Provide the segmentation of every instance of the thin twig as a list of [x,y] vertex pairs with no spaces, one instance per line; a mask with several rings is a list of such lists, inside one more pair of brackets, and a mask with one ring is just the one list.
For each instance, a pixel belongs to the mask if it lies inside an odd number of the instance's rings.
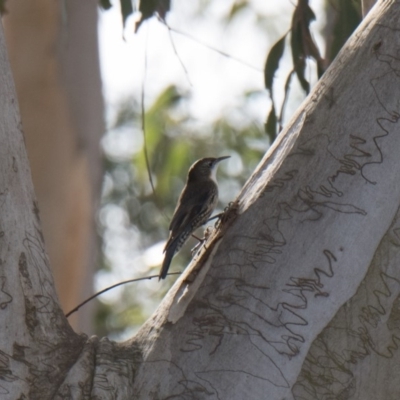
[[171,30],[164,20],[164,22],[168,30],[168,32],[171,44],[175,54],[181,65],[186,77],[190,87],[193,87],[193,85],[190,79],[188,71],[183,62],[183,61],[178,53],[171,33]]
[[142,82],[141,93],[141,120],[142,128],[144,143],[143,147],[144,151],[145,161],[150,183],[153,193],[156,199],[155,187],[153,182],[148,154],[147,141],[146,134],[145,111],[145,84],[147,72],[147,57],[148,29],[147,31],[146,43],[145,50],[145,57],[144,74]]
[[[81,307],[95,298],[108,291],[112,289],[125,284],[144,280],[148,280],[159,277],[159,275],[151,275],[153,276],[148,276],[140,278],[132,279],[124,281],[118,283],[108,287],[96,293],[85,300],[73,309],[64,315],[68,318],[71,314],[72,314],[80,309]],[[166,275],[179,275],[182,273],[180,272],[171,272]]]
[[195,42],[202,46],[207,48],[223,56],[239,63],[258,72],[259,72],[263,73],[263,69],[255,67],[255,66],[250,64],[243,60],[233,56],[225,52],[207,44],[203,42],[191,35],[187,33],[180,31],[177,29],[171,27],[163,20],[161,20],[166,26],[169,30],[175,33],[182,35]]

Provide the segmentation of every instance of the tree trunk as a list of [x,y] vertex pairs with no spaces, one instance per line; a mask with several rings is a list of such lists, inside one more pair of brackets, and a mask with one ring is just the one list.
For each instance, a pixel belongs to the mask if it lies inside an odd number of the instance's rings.
[[[46,246],[51,263],[58,293],[63,309],[68,311],[91,294],[95,261],[95,240],[94,215],[100,190],[101,164],[99,144],[104,127],[97,33],[98,0],[69,0],[65,2],[44,0],[28,1],[14,0],[6,3],[8,12],[4,18],[5,33],[20,106],[28,154],[43,227]],[[70,322],[79,331],[92,332],[90,307],[71,317]]]
[[[366,18],[266,155],[211,239],[170,291],[154,315],[130,341],[120,344],[94,338],[86,341],[71,332],[58,306],[37,223],[29,175],[9,72],[2,76],[0,105],[7,118],[1,120],[0,170],[2,219],[1,224],[2,292],[1,325],[7,334],[1,336],[2,378],[0,383],[5,399],[26,398],[121,399],[298,399],[398,399],[400,391],[398,342],[400,338],[400,211],[400,127],[400,83],[398,62],[400,1],[389,0],[378,4]],[[1,71],[7,70],[2,46]],[[36,394],[39,387],[47,390],[40,396]]]

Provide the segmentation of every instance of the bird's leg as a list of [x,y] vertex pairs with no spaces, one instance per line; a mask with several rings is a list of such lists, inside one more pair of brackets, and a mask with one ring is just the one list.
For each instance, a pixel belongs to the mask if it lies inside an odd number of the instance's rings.
[[191,236],[196,239],[200,242],[203,242],[204,240],[204,238],[200,238],[196,235],[192,233]]
[[198,250],[204,242],[206,239],[205,237],[201,238],[200,238],[192,233],[191,236],[198,240],[198,242],[191,250],[192,258],[194,255]]
[[192,258],[195,254],[203,244],[209,237],[211,235],[211,231],[210,227],[207,227],[204,232],[204,237],[201,239],[198,237],[192,234],[192,236],[199,240],[199,244],[198,242],[191,250]]
[[208,220],[207,222],[214,219],[218,218],[214,225],[216,227],[214,228],[219,228],[220,224],[225,222],[232,217],[237,215],[237,211],[238,207],[237,201],[235,202],[230,202],[223,212],[216,215]]
[[213,220],[221,217],[224,213],[220,213],[218,214],[217,214],[214,216],[208,219],[206,222],[207,223]]
[[[208,239],[211,234],[211,228],[209,227],[207,227],[204,233],[204,237],[201,239],[195,235],[193,234],[191,235],[199,241],[191,250],[192,258],[194,255],[205,241]],[[215,225],[216,227],[221,217],[224,215],[225,211],[224,212],[217,214],[214,216],[208,219],[206,222],[207,223],[215,219],[218,219]]]
[[191,236],[198,240],[198,242],[191,250],[192,258],[196,252],[201,246],[205,240],[205,236],[204,238],[200,238],[196,235],[192,233]]
[[206,239],[199,239],[200,240],[191,250],[191,252],[192,258],[195,254],[199,249],[205,240]]

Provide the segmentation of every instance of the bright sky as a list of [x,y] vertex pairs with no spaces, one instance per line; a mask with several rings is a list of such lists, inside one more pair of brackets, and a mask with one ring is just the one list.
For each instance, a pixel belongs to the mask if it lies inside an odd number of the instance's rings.
[[[192,110],[195,117],[204,121],[216,118],[225,107],[234,107],[237,96],[245,90],[263,90],[263,68],[267,52],[273,41],[286,32],[289,26],[293,6],[289,0],[272,1],[254,0],[254,7],[265,19],[264,24],[270,24],[271,35],[266,36],[257,26],[254,13],[250,11],[244,12],[230,25],[221,24],[221,20],[229,11],[232,1],[223,0],[211,2],[206,14],[201,17],[195,17],[199,1],[175,0],[172,4],[172,10],[167,16],[167,23],[173,28],[185,33],[187,37],[173,32],[169,35],[168,29],[155,18],[147,21],[140,28],[138,34],[133,33],[134,18],[129,18],[125,33],[125,42],[122,38],[121,17],[117,1],[111,10],[101,13],[100,24],[101,61],[106,99],[112,103],[124,96],[140,93],[144,77],[147,105],[166,86],[171,82],[178,83],[182,89],[189,91],[193,97]],[[255,117],[263,122],[268,104],[266,93],[263,107],[258,107]],[[220,50],[242,61],[242,63],[223,56],[190,38]],[[144,74],[146,57],[147,61],[146,77]]]

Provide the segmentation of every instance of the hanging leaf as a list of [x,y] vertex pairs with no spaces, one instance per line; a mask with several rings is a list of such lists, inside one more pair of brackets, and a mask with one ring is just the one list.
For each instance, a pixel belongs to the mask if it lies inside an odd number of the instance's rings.
[[130,0],[120,0],[121,11],[123,24],[123,27],[125,27],[126,21],[128,17],[132,14],[134,10],[133,11],[132,1]]
[[279,66],[280,59],[281,59],[284,51],[285,45],[286,34],[275,43],[268,54],[267,59],[265,64],[264,73],[265,86],[269,91],[272,100],[273,82],[274,76]]
[[305,77],[305,70],[307,57],[313,58],[317,62],[318,74],[319,78],[321,76],[324,70],[324,61],[320,55],[310,31],[310,25],[313,20],[315,20],[315,15],[308,3],[308,0],[298,0],[298,3],[294,12],[292,20],[291,33],[291,43],[293,63],[295,72],[304,91],[308,94],[310,89],[309,83]]
[[235,2],[232,6],[230,11],[228,14],[226,19],[229,21],[233,20],[241,11],[246,9],[249,5],[247,0],[241,0],[243,1]]
[[289,74],[286,80],[284,90],[284,98],[282,104],[280,113],[278,121],[279,128],[279,132],[282,128],[282,123],[283,121],[285,108],[288,100],[291,80],[295,72],[293,69]]
[[328,4],[329,8],[327,12],[333,13],[333,26],[331,31],[327,38],[327,47],[326,54],[327,62],[331,63],[344,44],[362,20],[360,3],[355,1],[343,0],[337,0]]
[[306,57],[312,58],[316,61],[317,65],[317,70],[318,78],[321,77],[325,69],[325,61],[321,56],[319,52],[318,48],[310,32],[309,25],[315,18],[314,14],[310,8],[312,15],[312,19],[306,22],[307,24],[303,30],[303,39],[305,54]]
[[165,136],[165,131],[168,120],[167,116],[171,110],[182,100],[182,96],[179,92],[176,86],[172,85],[164,89],[164,90],[145,113],[144,130],[144,151],[135,157],[138,166],[142,173],[139,178],[146,182],[148,178],[147,169],[147,162],[148,160],[152,168],[160,157],[155,157],[153,156],[159,152],[163,152],[166,148],[165,143],[162,141]]
[[150,18],[156,14],[163,20],[165,19],[167,13],[170,9],[170,0],[140,0],[139,10],[141,14],[141,18],[136,22],[135,27],[135,34],[141,25],[145,20]]
[[168,109],[173,107],[182,99],[182,95],[179,91],[177,86],[173,85],[170,85],[163,90],[155,101],[151,107],[147,112],[147,114],[156,116]]
[[270,140],[271,144],[275,139],[277,135],[277,118],[274,105],[272,104],[265,126],[265,130]]
[[111,8],[112,6],[111,2],[109,1],[111,0],[100,0],[100,7],[104,9],[105,10],[107,10]]
[[291,44],[292,52],[292,57],[294,66],[294,70],[296,74],[302,88],[308,94],[310,90],[310,86],[309,82],[305,79],[305,70],[306,64],[303,50],[301,46],[301,42],[297,40],[293,40],[293,33],[292,36]]

